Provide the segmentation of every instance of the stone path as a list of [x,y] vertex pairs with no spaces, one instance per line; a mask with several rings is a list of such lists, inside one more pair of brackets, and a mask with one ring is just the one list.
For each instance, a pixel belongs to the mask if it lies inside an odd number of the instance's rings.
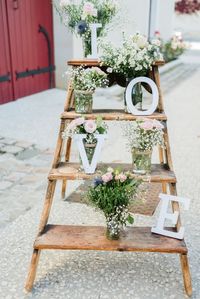
[[13,139],[0,137],[0,230],[4,228],[8,224],[15,220],[19,215],[23,214],[34,206],[37,202],[41,200],[41,196],[43,195],[46,183],[46,179],[52,158],[53,152],[47,149],[45,150],[38,149],[36,145],[30,143],[25,141],[17,141]]
[[[22,292],[30,260],[33,242],[37,229],[46,187],[46,179],[53,156],[53,151],[43,148],[41,144],[34,145],[31,141],[31,130],[30,135],[29,143],[18,141],[24,138],[4,138],[5,134],[0,133],[0,176],[1,180],[0,189],[0,298],[21,299],[25,298],[44,299],[49,298],[68,299],[139,299],[168,298],[181,299],[187,298],[184,293],[179,261],[178,256],[170,255],[124,253],[48,251],[43,253],[41,257],[35,286],[32,293],[27,295]],[[190,212],[183,212],[183,221],[186,228],[186,234],[194,288],[193,299],[200,299],[200,273],[199,269],[200,251],[200,237],[198,225],[200,214],[200,155],[200,126],[199,113],[200,107],[199,80],[200,72],[197,66],[192,65],[188,66],[184,65],[180,69],[164,75],[162,80],[165,85],[165,106],[169,121],[170,140],[174,165],[178,180],[178,191],[180,195],[191,198],[192,202]],[[58,184],[50,222],[73,224],[104,224],[104,218],[100,213],[96,213],[92,208],[81,204],[69,203],[60,200],[60,184]],[[106,145],[106,150],[103,154],[103,159],[108,162],[110,157],[128,160],[129,154],[124,146],[119,153],[119,137],[122,127],[111,125],[111,137]],[[136,216],[136,225],[154,225],[158,212],[152,217]],[[39,126],[45,131],[44,136],[47,147],[52,148],[50,138],[56,138],[46,131],[46,127]],[[110,94],[107,98],[99,96],[98,100],[101,105],[108,105]],[[69,184],[68,195],[77,187],[78,184]],[[49,98],[49,109],[55,112],[51,98]],[[177,87],[181,75],[185,78],[184,82]],[[53,119],[47,116],[48,126],[52,125]],[[169,92],[168,87],[173,83],[173,89]],[[192,70],[196,70],[190,77],[186,79]],[[115,105],[120,105],[119,101],[114,101]],[[1,125],[6,120],[0,119]],[[176,80],[172,77],[177,74]],[[53,91],[55,97],[57,91]],[[60,105],[59,111],[63,110]],[[11,127],[9,132],[13,132]]]

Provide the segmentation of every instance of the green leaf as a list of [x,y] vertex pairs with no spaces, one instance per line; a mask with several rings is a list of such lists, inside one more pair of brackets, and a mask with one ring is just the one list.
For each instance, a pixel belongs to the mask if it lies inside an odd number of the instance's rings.
[[131,224],[135,223],[134,222],[134,218],[129,214],[127,218],[127,222]]

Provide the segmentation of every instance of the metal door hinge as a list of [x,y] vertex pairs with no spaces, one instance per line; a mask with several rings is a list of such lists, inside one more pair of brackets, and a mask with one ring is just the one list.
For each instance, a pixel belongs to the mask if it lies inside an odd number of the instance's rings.
[[13,0],[13,9],[15,9],[15,10],[19,8],[19,1],[17,0]]

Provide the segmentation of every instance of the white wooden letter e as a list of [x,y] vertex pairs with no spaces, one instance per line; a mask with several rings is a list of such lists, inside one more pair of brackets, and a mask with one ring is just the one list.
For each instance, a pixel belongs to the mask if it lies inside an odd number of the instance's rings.
[[181,226],[178,232],[173,232],[166,229],[164,229],[165,219],[167,219],[171,220],[173,224],[176,224],[179,216],[179,212],[177,211],[173,213],[169,213],[167,212],[170,200],[171,201],[181,202],[183,203],[186,210],[190,209],[189,208],[190,203],[190,199],[175,196],[164,194],[160,194],[159,197],[161,200],[161,208],[160,213],[158,219],[157,225],[151,229],[151,232],[154,233],[174,238],[179,239],[183,239],[184,235],[184,228],[182,227]]

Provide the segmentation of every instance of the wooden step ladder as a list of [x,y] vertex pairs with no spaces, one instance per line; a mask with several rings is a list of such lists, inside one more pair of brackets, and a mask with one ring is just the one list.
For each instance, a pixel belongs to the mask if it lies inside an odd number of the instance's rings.
[[[81,115],[74,112],[74,92],[71,83],[69,83],[68,91],[63,113],[61,115],[61,122],[53,163],[48,178],[48,185],[38,233],[33,246],[33,253],[25,288],[28,292],[32,289],[36,274],[37,267],[41,250],[48,249],[79,250],[129,251],[138,252],[154,252],[179,254],[181,262],[184,284],[187,295],[191,296],[192,292],[191,280],[188,259],[187,255],[188,251],[184,240],[179,240],[151,233],[151,229],[147,227],[128,227],[123,235],[117,240],[113,241],[106,238],[105,233],[106,227],[93,226],[83,226],[59,225],[48,224],[48,220],[53,200],[57,180],[62,180],[62,197],[64,198],[68,180],[91,180],[95,175],[89,175],[80,170],[78,163],[73,163],[69,162],[72,142],[71,138],[64,142],[62,135],[67,125],[74,119]],[[148,75],[156,83],[159,93],[159,103],[157,111],[146,118],[161,120],[164,125],[164,136],[165,148],[159,147],[159,156],[160,164],[152,165],[152,171],[148,179],[151,184],[161,184],[163,193],[168,193],[172,195],[177,195],[176,184],[176,177],[173,170],[167,126],[167,118],[164,112],[162,95],[160,85],[160,79],[158,67],[164,64],[161,60],[153,65],[151,70]],[[104,121],[132,121],[137,119],[138,117],[120,110],[94,110],[92,114],[88,114],[84,115],[86,119],[96,119],[97,116],[101,116]],[[99,62],[95,60],[72,60],[67,63],[73,67],[77,67],[81,65],[88,67],[96,66],[101,67]],[[131,165],[127,164],[108,164],[112,167],[120,166],[125,170],[132,170]],[[180,211],[178,202],[172,202],[172,211]],[[176,227],[172,227],[171,230],[178,230],[181,224],[180,216]],[[97,172],[106,166],[100,163]]]

